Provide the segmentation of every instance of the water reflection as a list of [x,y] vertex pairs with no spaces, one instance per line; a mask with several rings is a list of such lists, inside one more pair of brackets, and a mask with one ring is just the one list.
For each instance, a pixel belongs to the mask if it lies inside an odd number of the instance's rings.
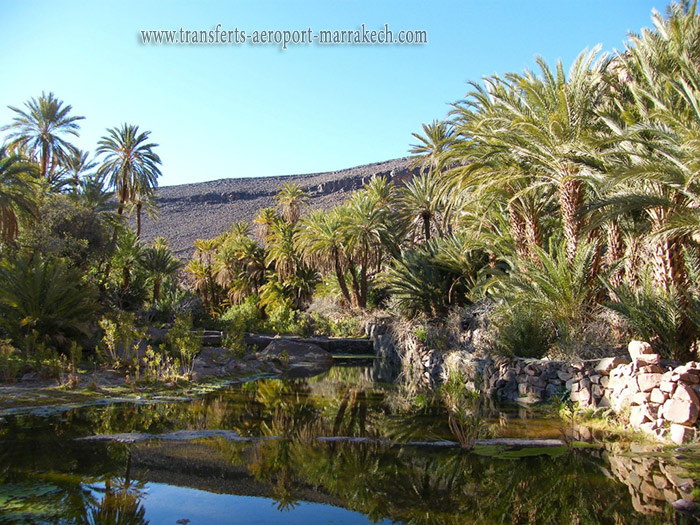
[[[667,502],[693,497],[698,475],[675,460],[615,444],[601,444],[589,449],[554,448],[516,451],[493,447],[479,447],[472,453],[431,448],[389,446],[389,442],[451,437],[445,407],[431,397],[409,408],[399,408],[390,388],[374,382],[365,369],[334,368],[322,377],[290,381],[268,379],[242,385],[185,403],[157,403],[80,409],[49,417],[26,415],[5,418],[0,441],[0,522],[159,523],[165,514],[159,501],[167,487],[177,487],[180,508],[189,510],[180,517],[195,520],[209,515],[197,504],[206,494],[207,510],[229,519],[238,505],[253,505],[247,498],[266,498],[276,512],[274,521],[295,521],[314,503],[315,521],[350,519],[349,510],[355,520],[415,523],[685,523],[692,519],[675,513]],[[242,436],[277,437],[246,443],[210,438],[192,442],[147,441],[132,445],[80,442],[72,438],[101,433],[132,432],[158,433],[180,430],[222,429],[235,430]],[[533,409],[485,406],[485,414],[497,435],[558,437],[561,424]],[[345,436],[382,438],[381,443],[319,442],[317,436]]]

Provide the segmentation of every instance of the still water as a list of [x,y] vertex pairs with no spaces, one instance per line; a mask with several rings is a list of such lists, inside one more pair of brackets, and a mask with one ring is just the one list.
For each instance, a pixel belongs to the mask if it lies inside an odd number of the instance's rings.
[[[674,512],[670,501],[694,498],[700,475],[692,451],[676,458],[663,451],[627,446],[599,435],[589,446],[516,449],[483,446],[467,453],[455,448],[398,445],[407,442],[452,439],[445,408],[426,399],[408,406],[395,387],[375,381],[371,367],[336,367],[318,377],[290,380],[263,379],[227,388],[197,399],[179,400],[164,399],[142,404],[127,403],[5,415],[0,422],[0,523],[83,523],[158,524],[265,523],[304,524],[411,523],[422,524],[497,523],[693,523],[693,517]],[[485,413],[492,436],[558,439],[567,428],[548,408],[491,407]],[[207,435],[198,439],[132,439],[130,443],[85,441],[78,438],[103,434],[145,433],[166,436],[177,431],[219,430],[235,431],[243,440]],[[318,436],[368,438],[364,440],[318,441]]]

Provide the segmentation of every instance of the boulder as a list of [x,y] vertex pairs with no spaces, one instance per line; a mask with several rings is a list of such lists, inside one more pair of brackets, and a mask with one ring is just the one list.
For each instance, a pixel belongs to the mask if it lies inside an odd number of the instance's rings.
[[619,357],[609,357],[601,360],[596,367],[595,370],[598,374],[605,375],[609,375],[611,371],[620,365],[629,363],[629,360]]
[[685,426],[678,424],[671,424],[670,433],[670,437],[673,442],[678,445],[681,445],[695,439],[696,434],[696,430],[692,427]]
[[700,406],[700,401],[697,395],[693,389],[683,384],[679,384],[676,388],[673,398],[679,400],[691,402],[697,406]]
[[630,412],[630,425],[635,428],[639,428],[647,419],[647,411],[645,406],[640,405],[636,405],[631,407]]
[[688,401],[678,399],[674,397],[666,402],[663,406],[663,417],[673,423],[684,425],[690,425],[694,424],[698,417],[699,410],[698,405]]
[[639,357],[634,358],[634,362],[639,366],[660,365],[660,358],[659,354],[653,353],[655,354],[644,354],[637,356]]
[[651,390],[660,386],[662,378],[662,374],[656,373],[647,374],[643,373],[637,376],[637,383],[639,386],[639,390],[643,392],[651,391]]
[[263,351],[258,354],[258,359],[263,360],[275,360],[279,361],[284,365],[300,364],[304,363],[329,367],[333,363],[332,355],[317,345],[309,343],[292,341],[281,338],[272,341]]
[[654,353],[652,348],[650,344],[644,341],[632,340],[628,345],[628,352],[633,361],[634,360],[643,355],[648,355]]

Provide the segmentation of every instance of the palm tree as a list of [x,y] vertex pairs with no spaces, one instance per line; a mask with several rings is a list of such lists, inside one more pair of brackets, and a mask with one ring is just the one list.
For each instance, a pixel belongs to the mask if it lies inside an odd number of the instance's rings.
[[412,133],[412,136],[420,142],[411,146],[410,154],[417,156],[417,162],[421,167],[421,171],[431,173],[440,173],[449,163],[449,159],[452,148],[456,140],[455,130],[451,122],[441,121],[434,120],[431,124],[422,124],[423,135],[416,133]]
[[77,193],[82,179],[91,175],[91,171],[97,166],[97,162],[89,159],[89,153],[76,148],[71,153],[63,162],[63,167],[66,173],[70,178],[75,192]]
[[275,198],[278,202],[278,208],[283,218],[291,223],[295,223],[300,217],[302,208],[308,204],[309,196],[298,183],[289,182],[282,185]]
[[344,238],[341,232],[342,218],[337,208],[331,211],[319,210],[313,210],[300,221],[298,234],[295,239],[295,247],[302,255],[304,262],[311,267],[316,267],[322,270],[329,270],[334,271],[344,300],[348,305],[352,303],[345,276],[347,264],[347,259],[344,252]]
[[381,269],[382,255],[384,247],[390,247],[393,251],[393,241],[390,230],[392,226],[387,209],[379,206],[366,192],[357,191],[341,209],[341,233],[344,237],[345,253],[349,261],[348,269],[350,273],[355,303],[359,308],[365,308],[367,299],[368,283],[371,276]]
[[75,147],[64,139],[63,135],[69,135],[78,136],[79,126],[76,122],[85,118],[81,116],[69,116],[72,106],[63,104],[51,91],[47,96],[43,91],[41,96],[37,99],[33,98],[25,104],[25,110],[10,106],[11,110],[17,114],[12,123],[0,129],[12,131],[9,135],[10,145],[23,148],[33,157],[39,159],[41,178],[51,179],[56,167],[70,155],[77,151]]
[[115,258],[116,266],[121,269],[122,275],[122,283],[121,285],[122,291],[126,291],[129,287],[131,283],[131,277],[133,268],[137,265],[140,259],[143,248],[138,239],[129,228],[122,230],[121,234],[118,238],[116,250],[114,258]]
[[173,275],[183,264],[174,257],[170,249],[161,245],[146,248],[141,254],[139,258],[139,264],[146,272],[153,283],[153,302],[156,303],[160,297],[160,291],[161,285],[164,279]]
[[294,241],[295,231],[295,226],[290,222],[281,222],[274,224],[268,238],[267,264],[272,264],[279,278],[283,280],[291,276],[298,270],[300,263],[299,255],[296,250]]
[[441,197],[435,175],[423,173],[409,181],[400,191],[399,202],[399,215],[403,221],[413,233],[414,240],[418,231],[422,230],[424,240],[429,241],[431,237],[431,230],[435,227],[441,236],[439,217],[443,209]]
[[256,224],[257,234],[261,241],[266,242],[273,225],[281,219],[274,208],[267,207],[259,210],[257,215],[253,221]]
[[215,239],[198,239],[194,242],[195,252],[194,257],[185,269],[195,277],[195,288],[202,293],[204,300],[205,307],[212,308],[216,305],[217,294],[215,286],[214,275],[214,257],[220,245],[219,240]]
[[35,181],[32,166],[26,163],[17,155],[8,154],[7,149],[3,147],[0,150],[0,241],[5,242],[13,242],[17,237],[19,230],[19,216],[34,216],[37,211],[35,199]]
[[111,128],[107,130],[107,135],[102,137],[98,143],[97,154],[104,155],[103,162],[98,171],[99,174],[109,177],[109,183],[115,190],[119,203],[118,214],[122,215],[126,204],[134,199],[137,194],[146,194],[157,187],[157,180],[161,173],[159,167],[161,161],[158,155],[153,151],[157,144],[147,142],[150,135],[148,131],[140,133],[138,126],[130,125],[125,123],[119,128]]
[[[553,72],[541,57],[537,61],[541,75],[528,71],[523,75],[509,73],[504,80],[496,76],[486,80],[488,91],[481,90],[479,103],[488,103],[487,111],[476,130],[480,137],[476,148],[488,148],[484,160],[491,161],[496,157],[510,157],[508,165],[520,169],[506,170],[502,173],[506,183],[511,175],[522,179],[523,171],[534,179],[533,188],[549,185],[557,194],[562,227],[567,246],[567,252],[570,262],[574,258],[584,225],[581,217],[586,198],[585,181],[596,175],[590,168],[594,163],[597,152],[590,139],[603,126],[596,112],[601,106],[607,92],[603,78],[608,62],[605,54],[596,60],[598,49],[580,54],[570,68],[568,78],[560,60]],[[467,147],[467,159],[472,143],[470,137]],[[466,114],[470,108],[468,103],[461,113]]]

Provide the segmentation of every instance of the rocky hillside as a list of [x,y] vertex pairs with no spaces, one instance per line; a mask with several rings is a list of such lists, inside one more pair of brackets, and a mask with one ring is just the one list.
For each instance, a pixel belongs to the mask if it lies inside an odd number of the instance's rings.
[[158,220],[153,220],[144,216],[142,227],[142,239],[147,242],[160,235],[168,239],[176,255],[184,260],[192,256],[192,242],[199,238],[211,238],[225,231],[234,222],[243,220],[251,222],[260,208],[275,206],[274,196],[284,182],[297,182],[311,195],[310,206],[314,208],[328,208],[343,201],[353,191],[359,188],[373,176],[382,175],[400,185],[417,173],[417,169],[412,167],[412,160],[407,157],[360,166],[338,171],[312,174],[249,178],[232,178],[200,183],[162,187],[158,189],[157,196],[159,207]]

